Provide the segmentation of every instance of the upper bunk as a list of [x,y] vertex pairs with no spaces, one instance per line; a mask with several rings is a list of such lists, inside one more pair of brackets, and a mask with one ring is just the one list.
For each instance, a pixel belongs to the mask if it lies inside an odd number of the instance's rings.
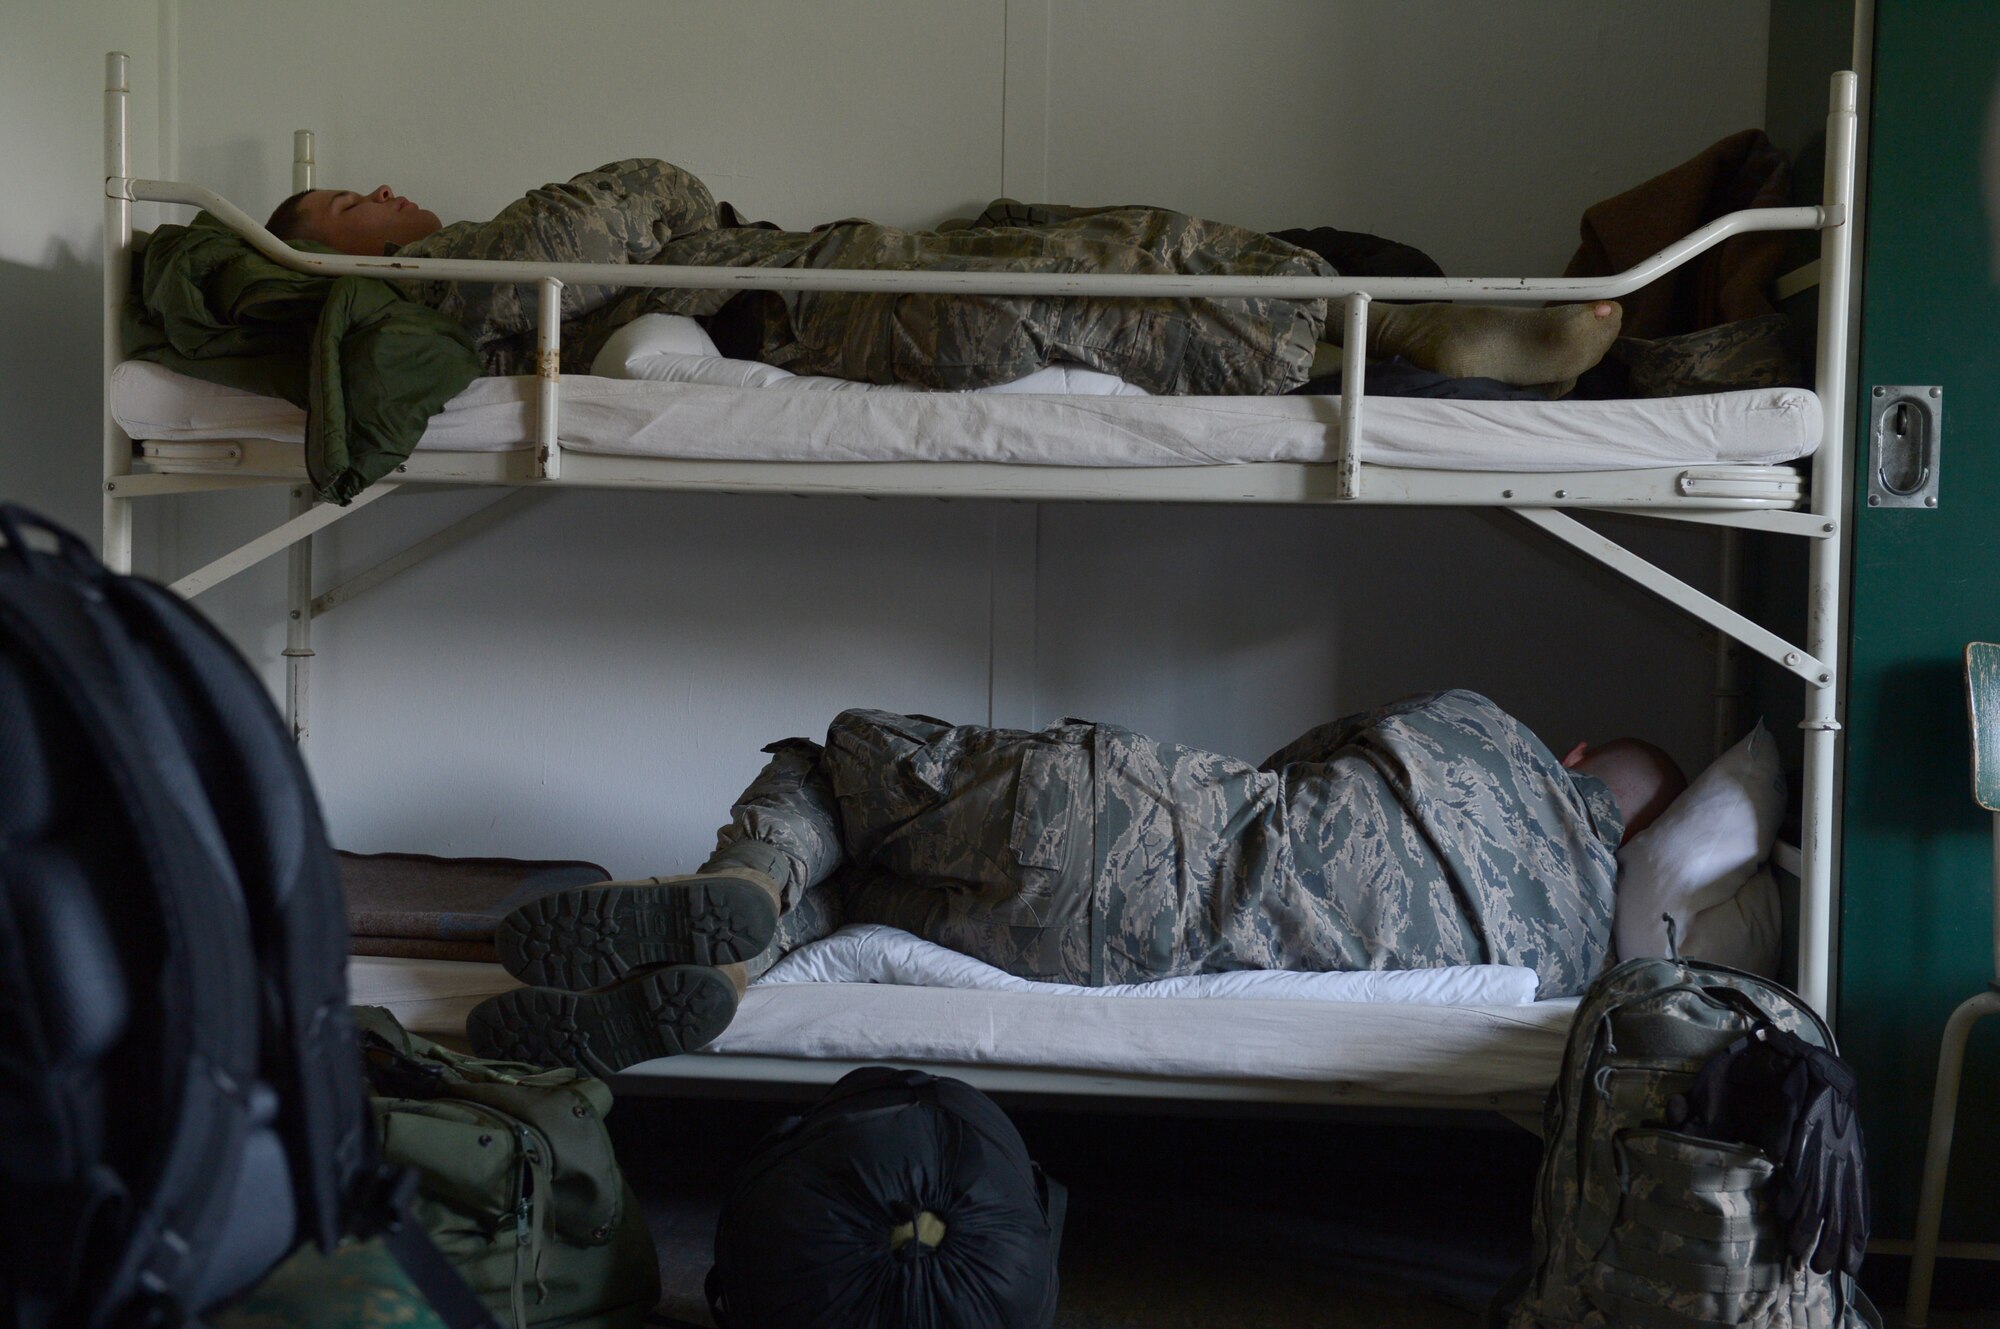
[[[130,202],[144,200],[201,206],[268,258],[301,273],[517,284],[540,292],[539,374],[477,380],[440,412],[390,479],[396,484],[477,484],[1103,501],[1374,504],[1627,509],[1813,535],[1837,512],[1838,463],[1818,460],[1821,439],[1841,436],[1848,315],[1855,83],[1841,75],[1832,91],[1823,204],[1730,212],[1613,278],[1348,278],[943,272],[551,263],[354,257],[294,250],[229,201],[198,185],[109,175],[106,192],[124,225],[107,229],[107,305],[124,302],[132,252]],[[1344,326],[1340,396],[1169,397],[1028,392],[805,391],[759,380],[744,362],[709,355],[655,357],[647,378],[561,374],[559,302],[566,283],[627,287],[1044,295],[1325,299]],[[1371,300],[1460,301],[1523,305],[1622,298],[1738,234],[1781,229],[1820,232],[1818,390],[1795,388],[1624,400],[1474,401],[1379,396],[1366,392],[1367,310]],[[303,479],[305,414],[292,405],[125,360],[108,333],[106,492],[127,497]],[[301,134],[294,185],[310,185],[310,137]]]

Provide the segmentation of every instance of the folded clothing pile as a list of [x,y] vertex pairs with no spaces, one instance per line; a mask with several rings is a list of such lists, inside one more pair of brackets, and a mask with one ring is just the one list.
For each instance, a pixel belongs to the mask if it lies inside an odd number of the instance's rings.
[[447,858],[407,853],[357,854],[341,851],[338,856],[353,955],[499,963],[493,940],[500,919],[520,904],[560,890],[608,881],[611,875],[597,864],[578,861],[532,861],[503,858]]

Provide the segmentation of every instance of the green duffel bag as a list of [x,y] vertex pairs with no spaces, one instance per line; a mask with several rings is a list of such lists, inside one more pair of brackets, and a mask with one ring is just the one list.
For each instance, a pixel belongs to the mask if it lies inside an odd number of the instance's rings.
[[417,1169],[421,1179],[410,1211],[481,1299],[512,1329],[635,1329],[655,1307],[659,1296],[656,1254],[638,1203],[618,1168],[604,1120],[613,1100],[605,1083],[576,1071],[473,1058],[407,1033],[386,1009],[359,1006],[355,1011],[385,1161]]

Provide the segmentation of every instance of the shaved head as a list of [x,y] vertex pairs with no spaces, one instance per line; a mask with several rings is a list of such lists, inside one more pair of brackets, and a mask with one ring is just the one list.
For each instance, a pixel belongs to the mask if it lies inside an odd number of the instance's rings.
[[319,189],[304,191],[285,199],[272,214],[266,228],[284,241],[307,239],[355,256],[379,257],[440,230],[439,218],[383,185],[368,193],[345,190]]
[[1608,785],[1625,821],[1621,845],[1651,824],[1688,785],[1687,777],[1671,756],[1655,744],[1625,736],[1594,747],[1580,742],[1563,760],[1564,767],[1590,775]]

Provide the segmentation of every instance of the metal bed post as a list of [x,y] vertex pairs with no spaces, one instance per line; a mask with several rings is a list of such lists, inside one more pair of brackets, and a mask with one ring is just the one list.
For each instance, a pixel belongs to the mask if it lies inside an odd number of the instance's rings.
[[537,429],[537,473],[540,478],[550,480],[559,479],[561,458],[558,431],[559,426],[561,302],[562,280],[546,276],[539,283],[537,376],[539,397]]
[[1347,297],[1343,314],[1342,387],[1341,426],[1336,455],[1337,475],[1337,496],[1341,499],[1358,499],[1361,493],[1360,448],[1365,387],[1365,357],[1367,313],[1371,298],[1366,292],[1357,292]]
[[[296,744],[303,747],[309,735],[309,691],[311,663],[315,654],[312,644],[313,598],[313,538],[310,534],[290,545],[287,551],[287,641],[283,654],[286,665],[286,716],[288,728]],[[290,190],[294,194],[314,187],[313,133],[307,130],[297,130],[293,138],[294,153]],[[311,511],[316,501],[308,486],[290,488],[289,518],[298,518]]]
[[[123,190],[105,189],[103,240],[102,321],[103,366],[101,379],[102,411],[101,558],[114,572],[131,572],[133,517],[129,499],[117,491],[116,480],[131,473],[133,443],[111,415],[111,372],[123,357],[120,318],[129,289],[132,230],[132,202]],[[106,55],[104,101],[104,172],[107,183],[129,177],[128,117],[129,97],[128,56],[120,51]]]
[[1799,992],[1814,1009],[1829,1017],[1832,975],[1835,760],[1839,709],[1841,572],[1846,489],[1848,337],[1855,230],[1853,213],[1858,115],[1858,76],[1844,71],[1833,78],[1827,124],[1827,153],[1823,205],[1829,216],[1821,232],[1820,305],[1815,379],[1823,408],[1822,443],[1813,461],[1812,511],[1827,538],[1813,540],[1809,551],[1807,649],[1825,665],[1819,686],[1807,688],[1804,730],[1804,775],[1799,908]]
[[[286,721],[294,742],[303,748],[309,733],[308,705],[311,662],[315,655],[311,635],[314,610],[312,600],[312,538],[309,534],[291,545],[287,551],[287,639],[283,654],[286,666]],[[308,488],[297,485],[289,490],[289,514],[294,519],[310,512],[317,502]]]

